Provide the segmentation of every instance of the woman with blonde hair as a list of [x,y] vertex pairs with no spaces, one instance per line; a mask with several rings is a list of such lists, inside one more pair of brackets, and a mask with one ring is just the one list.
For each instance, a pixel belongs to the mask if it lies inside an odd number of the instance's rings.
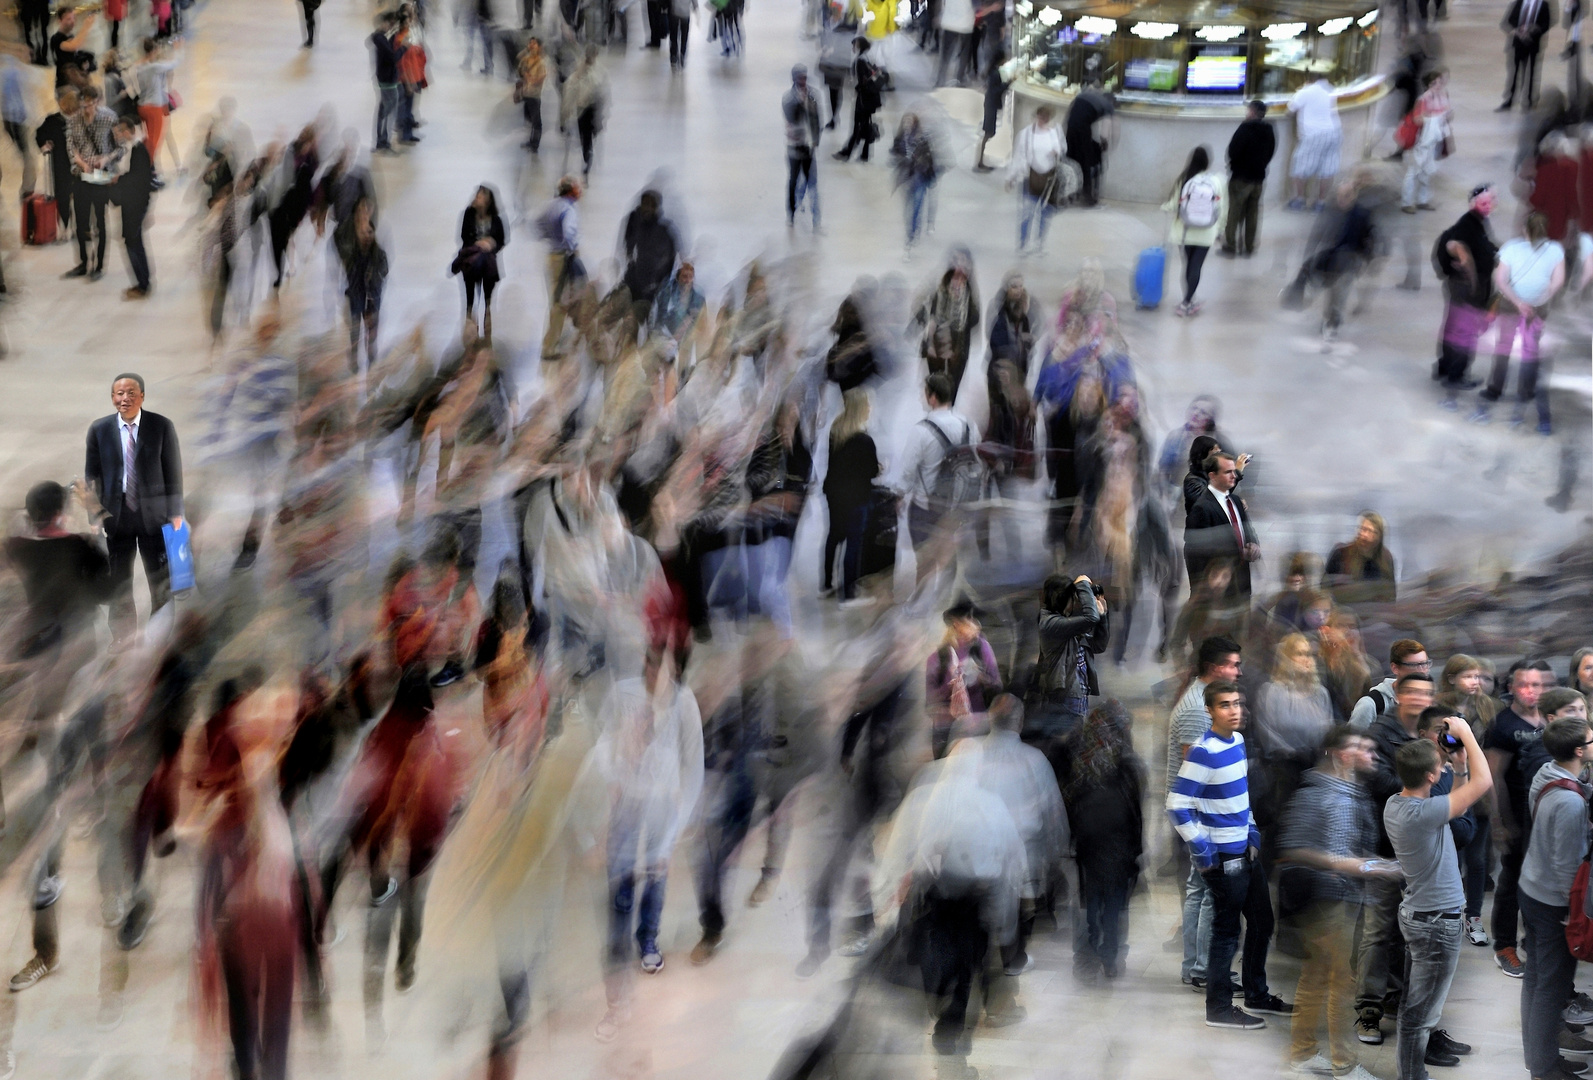
[[1315,646],[1306,634],[1292,633],[1282,638],[1276,646],[1270,681],[1262,686],[1257,696],[1258,722],[1263,746],[1269,754],[1280,753],[1305,759],[1314,758],[1334,718],[1329,693],[1319,679]]
[[[1456,654],[1447,661],[1440,677],[1436,704],[1453,710],[1467,720],[1480,742],[1500,708],[1499,704],[1489,693],[1494,677],[1486,661],[1464,654]],[[1465,898],[1465,931],[1468,939],[1473,945],[1486,946],[1489,940],[1481,915],[1483,898],[1490,859],[1491,822],[1488,799],[1476,803],[1472,812],[1477,824],[1471,839],[1458,853],[1463,871]]]
[[831,426],[829,463],[823,485],[829,516],[829,529],[825,545],[822,572],[822,596],[833,594],[833,574],[836,552],[843,545],[841,597],[843,601],[854,599],[861,566],[862,547],[874,481],[880,471],[876,445],[866,430],[871,410],[871,394],[865,387],[857,386],[844,392],[842,413]]

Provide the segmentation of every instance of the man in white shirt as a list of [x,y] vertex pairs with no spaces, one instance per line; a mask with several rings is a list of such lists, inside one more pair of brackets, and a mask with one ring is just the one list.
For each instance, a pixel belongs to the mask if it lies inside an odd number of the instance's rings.
[[1534,210],[1526,219],[1523,236],[1507,242],[1500,249],[1494,280],[1501,302],[1496,322],[1495,354],[1487,386],[1480,393],[1480,405],[1471,420],[1485,424],[1490,418],[1490,405],[1504,394],[1511,352],[1519,335],[1520,340],[1517,408],[1512,422],[1515,426],[1525,423],[1525,406],[1535,400],[1539,434],[1551,434],[1547,386],[1539,385],[1540,346],[1548,304],[1566,283],[1565,248],[1548,237],[1548,221],[1545,215]]
[[979,441],[979,433],[972,423],[952,409],[953,389],[947,375],[938,372],[929,374],[924,383],[924,398],[928,412],[925,418],[910,429],[895,487],[908,497],[908,524],[913,547],[918,556],[918,580],[922,581],[935,562],[922,548],[936,534],[947,509],[936,502],[935,493],[948,448]]
[[1031,225],[1035,232],[1034,253],[1043,253],[1044,235],[1052,208],[1049,201],[1050,190],[1061,181],[1058,168],[1065,151],[1062,132],[1053,122],[1053,112],[1049,107],[1041,106],[1036,110],[1033,122],[1017,133],[1008,171],[1007,190],[1020,186],[1022,200],[1019,223],[1019,255],[1027,254]]
[[1288,109],[1296,118],[1297,143],[1290,165],[1296,197],[1288,204],[1291,210],[1306,210],[1312,181],[1318,184],[1314,209],[1322,209],[1339,168],[1342,133],[1331,83],[1323,76],[1299,89],[1289,102]]

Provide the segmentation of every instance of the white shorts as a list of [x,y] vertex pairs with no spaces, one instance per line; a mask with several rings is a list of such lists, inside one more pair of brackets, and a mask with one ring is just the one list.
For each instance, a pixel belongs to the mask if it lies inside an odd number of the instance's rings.
[[1295,179],[1328,178],[1335,176],[1339,170],[1342,136],[1337,132],[1327,132],[1302,137],[1295,148],[1291,162],[1291,174]]

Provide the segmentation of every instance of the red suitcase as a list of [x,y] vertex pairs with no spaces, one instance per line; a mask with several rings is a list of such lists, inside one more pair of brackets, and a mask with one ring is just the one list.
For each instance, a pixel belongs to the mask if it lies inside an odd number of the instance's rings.
[[58,219],[58,207],[54,197],[35,193],[24,198],[22,210],[22,232],[24,243],[30,245],[44,245],[54,243],[57,237]]

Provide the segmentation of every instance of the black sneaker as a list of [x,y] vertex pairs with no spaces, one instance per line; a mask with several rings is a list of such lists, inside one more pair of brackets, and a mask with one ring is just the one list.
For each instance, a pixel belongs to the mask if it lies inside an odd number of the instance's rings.
[[1253,1000],[1246,998],[1243,1009],[1253,1013],[1263,1013],[1284,1016],[1292,1016],[1294,1009],[1292,1004],[1285,1002],[1275,995],[1268,995],[1267,997]]
[[1436,1048],[1442,1049],[1444,1052],[1458,1056],[1465,1056],[1473,1052],[1473,1046],[1454,1039],[1443,1029],[1435,1029],[1430,1035],[1428,1045],[1429,1050]]
[[1188,982],[1189,987],[1196,993],[1204,993],[1207,985],[1207,981],[1206,977],[1200,976],[1192,976]]
[[1449,1067],[1458,1066],[1460,1058],[1456,1055],[1435,1048],[1430,1041],[1424,1056],[1424,1064],[1436,1067]]
[[1266,1022],[1263,1018],[1251,1015],[1231,1005],[1223,1009],[1208,1009],[1205,1023],[1207,1027],[1247,1030],[1258,1030],[1267,1027]]

